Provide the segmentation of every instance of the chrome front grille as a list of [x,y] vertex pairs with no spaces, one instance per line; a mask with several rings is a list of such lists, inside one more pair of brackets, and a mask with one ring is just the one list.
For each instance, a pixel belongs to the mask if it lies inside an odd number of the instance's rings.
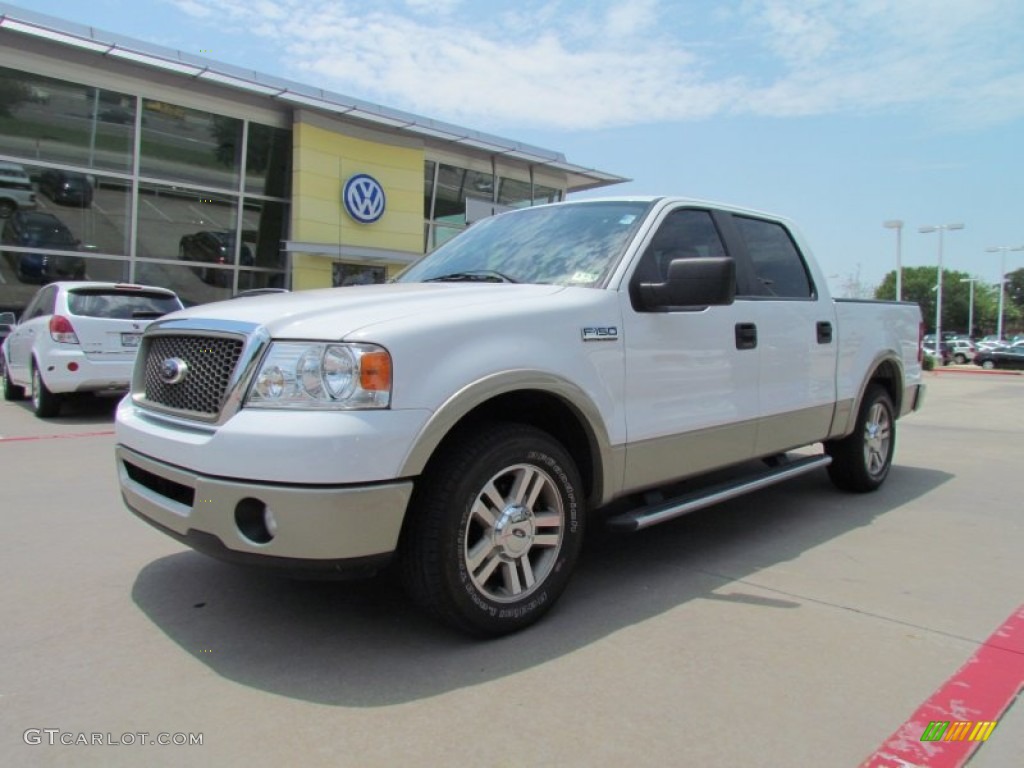
[[[187,415],[215,418],[220,412],[245,346],[245,339],[236,337],[160,334],[147,338],[142,352],[145,356],[142,374],[143,395],[147,403]],[[161,379],[161,365],[170,358],[183,361],[187,367],[187,374],[178,383],[167,383]]]

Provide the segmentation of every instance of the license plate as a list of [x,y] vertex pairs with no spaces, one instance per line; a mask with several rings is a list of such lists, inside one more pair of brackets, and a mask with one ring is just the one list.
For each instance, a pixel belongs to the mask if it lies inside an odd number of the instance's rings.
[[138,347],[141,339],[141,334],[137,333],[121,333],[121,344],[125,347]]

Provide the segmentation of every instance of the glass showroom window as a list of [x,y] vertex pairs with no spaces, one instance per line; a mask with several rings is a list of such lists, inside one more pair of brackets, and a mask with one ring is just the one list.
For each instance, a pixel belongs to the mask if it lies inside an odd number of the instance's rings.
[[144,99],[140,165],[140,176],[187,183],[233,191],[238,189],[241,170],[241,154],[243,121],[198,110],[190,109],[162,101]]
[[524,207],[530,207],[532,199],[532,186],[530,182],[506,178],[501,178],[500,181],[498,203],[502,205],[519,208]]
[[288,198],[290,194],[292,142],[292,131],[250,122],[248,126],[245,193],[280,198]]
[[239,259],[240,266],[279,270],[285,268],[285,255],[281,245],[287,229],[288,204],[276,201],[265,201],[247,197],[243,208],[242,219],[242,244]]
[[[10,195],[18,204],[0,220],[0,238],[3,244],[3,257],[0,261],[0,306],[23,306],[39,284],[61,279],[126,280],[128,275],[128,224],[130,216],[130,180],[82,170],[0,160],[0,201]],[[122,256],[120,260],[98,258],[98,254]],[[18,186],[4,190],[5,180]]]
[[31,160],[124,172],[131,172],[134,141],[136,99],[132,96],[0,67],[0,153]]

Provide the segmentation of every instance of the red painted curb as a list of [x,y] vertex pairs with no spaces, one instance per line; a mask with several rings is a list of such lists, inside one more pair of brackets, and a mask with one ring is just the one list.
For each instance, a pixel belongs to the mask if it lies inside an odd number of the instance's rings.
[[1018,376],[1022,375],[1023,371],[994,369],[988,370],[978,367],[972,368],[950,368],[934,369],[925,373],[937,374],[962,374],[1003,375]]
[[875,753],[862,763],[861,768],[961,768],[982,742],[968,741],[920,741],[926,729],[932,721],[973,722],[996,721],[1008,708],[1024,685],[1024,605],[1021,605],[981,646],[964,665],[918,708],[904,724],[883,743]]

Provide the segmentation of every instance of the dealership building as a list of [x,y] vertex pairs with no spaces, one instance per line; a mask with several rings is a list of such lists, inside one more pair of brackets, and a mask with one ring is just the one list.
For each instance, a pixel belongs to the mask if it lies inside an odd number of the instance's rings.
[[625,178],[567,162],[563,154],[101,31],[0,3],[0,309],[20,310],[43,282],[66,277],[135,282],[173,287],[187,304],[219,300],[242,290],[266,287],[304,289],[383,281],[480,218],[498,211],[556,201],[571,193],[623,182]]

